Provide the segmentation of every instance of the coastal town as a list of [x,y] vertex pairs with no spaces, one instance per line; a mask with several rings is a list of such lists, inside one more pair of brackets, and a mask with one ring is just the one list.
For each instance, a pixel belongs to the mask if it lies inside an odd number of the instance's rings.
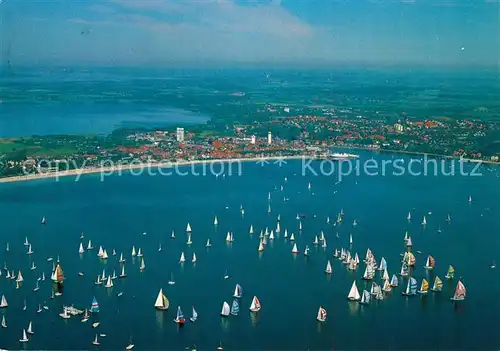
[[396,123],[388,124],[384,119],[364,118],[343,118],[324,111],[321,115],[293,115],[281,116],[249,124],[233,124],[220,131],[208,125],[201,125],[147,129],[118,129],[108,135],[60,135],[23,137],[0,140],[0,174],[2,178],[52,171],[61,171],[79,168],[93,168],[101,166],[104,161],[125,165],[131,162],[170,162],[199,160],[244,159],[249,158],[305,155],[310,156],[321,156],[336,148],[347,149],[366,149],[384,152],[399,152],[487,161],[493,163],[499,162],[500,152],[499,136],[500,124],[475,120],[458,120],[444,119],[420,120],[409,118],[399,118]]

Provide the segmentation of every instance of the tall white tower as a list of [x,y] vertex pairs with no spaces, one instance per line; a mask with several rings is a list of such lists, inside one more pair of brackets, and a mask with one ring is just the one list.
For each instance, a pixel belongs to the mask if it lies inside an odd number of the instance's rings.
[[268,133],[268,144],[271,145],[272,143],[272,134],[270,130]]
[[176,136],[177,142],[181,143],[184,142],[184,128],[180,128],[178,127],[176,131]]

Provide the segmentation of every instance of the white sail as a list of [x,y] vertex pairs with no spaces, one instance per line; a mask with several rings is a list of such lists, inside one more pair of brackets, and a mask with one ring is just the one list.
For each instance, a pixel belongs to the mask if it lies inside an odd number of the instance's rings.
[[23,282],[24,280],[24,279],[20,270],[19,269],[17,277],[16,282]]
[[254,312],[256,312],[260,311],[261,307],[260,302],[256,296],[254,296],[251,303],[250,310]]
[[143,257],[141,260],[140,270],[143,271],[145,268],[145,262]]
[[32,334],[34,334],[32,326],[32,322],[30,320],[29,325],[27,331],[27,333]]
[[254,232],[254,230],[253,225],[250,225],[249,234],[253,234]]
[[292,241],[294,241],[295,240],[294,235],[293,233],[292,233],[289,240]]
[[354,281],[348,295],[348,299],[356,301],[360,300],[361,297],[360,296],[356,283],[356,281]]
[[108,259],[108,255],[106,249],[105,251],[104,249],[103,254],[101,258],[104,259]]
[[139,248],[137,252],[137,257],[142,257],[143,256],[141,248]]
[[259,247],[258,246],[258,251],[260,252],[264,250],[264,245],[262,240],[260,240]]
[[125,260],[123,256],[123,253],[121,253],[119,261],[119,263],[121,263],[125,262]]
[[184,252],[182,252],[180,257],[180,261],[178,262],[183,263],[185,262],[185,257]]
[[332,268],[330,260],[328,260],[327,263],[325,270],[326,273],[331,274],[332,272]]
[[191,232],[192,231],[191,228],[190,224],[188,223],[187,222],[186,231],[187,232]]
[[5,320],[5,315],[3,315],[2,318],[1,326],[4,328],[7,328],[6,319]]
[[193,252],[192,263],[196,263],[197,259],[195,252],[194,254]]
[[80,255],[81,254],[85,252],[84,248],[82,243],[80,243],[79,250]]
[[106,288],[110,288],[113,287],[113,283],[111,277],[112,276],[108,276],[107,282],[105,286]]
[[121,272],[120,277],[125,277],[126,275],[125,271],[125,267],[126,266],[122,265],[122,269]]
[[0,308],[4,308],[8,307],[8,303],[6,298],[5,295],[2,295],[0,304]]
[[205,246],[207,247],[211,247],[210,238],[207,238],[207,241]]
[[87,247],[87,250],[89,250],[93,249],[93,247],[90,239],[89,239]]
[[214,221],[214,225],[218,225],[218,220],[217,216],[215,216]]
[[157,297],[155,302],[154,307],[158,309],[162,309],[163,310],[168,308],[168,301],[163,293],[163,291],[161,288],[160,290]]
[[274,233],[271,229],[271,232],[269,236],[269,240],[274,240]]
[[275,232],[276,230],[276,233],[278,233],[280,232],[280,224],[278,221],[276,228]]
[[136,256],[136,250],[134,245],[132,249],[132,254],[131,254],[133,257]]
[[222,317],[223,316],[229,316],[230,312],[230,308],[229,304],[225,301],[224,300],[221,312]]
[[231,234],[232,233],[228,232],[226,237],[226,241],[228,242],[231,242]]
[[21,342],[27,342],[28,340],[27,336],[26,331],[27,330],[23,329],[23,335],[22,339],[18,340]]
[[352,245],[353,243],[353,238],[351,233],[349,239],[349,244]]
[[100,245],[97,256],[100,257],[102,257],[104,252],[103,249],[102,245],[101,247]]
[[295,254],[299,252],[298,247],[297,249],[297,245],[295,242],[292,250],[292,254],[293,253]]

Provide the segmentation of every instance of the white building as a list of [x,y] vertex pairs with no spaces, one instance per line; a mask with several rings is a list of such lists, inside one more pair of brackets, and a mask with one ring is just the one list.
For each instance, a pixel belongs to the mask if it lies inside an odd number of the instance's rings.
[[184,142],[184,128],[180,128],[178,127],[176,132],[176,136],[177,142],[181,143]]
[[256,137],[257,136],[253,135],[251,137],[251,144],[254,145],[255,145],[256,141]]
[[271,145],[272,143],[272,134],[270,130],[268,133],[268,144]]

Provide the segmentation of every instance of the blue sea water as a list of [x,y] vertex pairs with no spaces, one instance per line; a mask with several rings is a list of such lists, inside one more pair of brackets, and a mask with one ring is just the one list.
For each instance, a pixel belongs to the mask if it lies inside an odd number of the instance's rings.
[[[0,348],[67,350],[90,349],[96,330],[76,317],[64,321],[58,316],[64,304],[88,309],[95,295],[100,305],[100,312],[92,318],[101,322],[98,332],[108,334],[101,341],[100,349],[124,349],[131,337],[138,350],[182,349],[195,345],[200,349],[214,349],[221,341],[226,350],[421,349],[497,349],[500,345],[499,269],[488,268],[492,261],[500,262],[498,169],[482,168],[483,177],[429,177],[351,175],[338,184],[336,176],[301,175],[302,161],[296,160],[283,165],[243,163],[241,176],[157,176],[124,174],[107,177],[101,183],[99,175],[85,175],[76,183],[74,178],[49,179],[0,185],[1,250],[0,261],[16,271],[21,270],[25,280],[18,291],[14,282],[0,276],[0,294],[6,294],[10,306],[0,312],[7,317],[8,329],[0,329]],[[386,257],[390,275],[399,271],[405,229],[411,234],[417,259],[414,275],[419,282],[426,276],[432,283],[434,274],[444,277],[450,263],[467,288],[467,300],[454,304],[449,300],[458,279],[446,281],[442,292],[408,298],[401,296],[405,280],[382,301],[363,306],[347,301],[346,297],[354,278],[360,289],[370,286],[361,279],[364,268],[363,262],[356,272],[349,272],[344,265],[332,257],[333,248],[348,247],[349,232],[353,234],[353,251],[364,257],[367,248],[371,248],[377,260]],[[32,292],[37,277],[43,270],[48,278],[52,266],[45,258],[59,255],[66,277],[63,296],[50,301],[51,281],[45,281],[38,292]],[[116,280],[112,290],[93,284],[102,270],[119,272],[118,256],[110,256],[106,263],[96,257],[98,245],[125,255],[127,278]],[[240,315],[221,318],[219,314],[224,300],[230,303],[236,282],[245,290],[240,303]],[[267,227],[275,229],[278,213],[281,217],[281,233],[267,245],[262,255],[257,252],[259,231]],[[189,317],[193,304],[200,315],[198,321],[178,328],[173,320],[178,304]],[[152,305],[161,287],[172,304],[167,312],[156,311]],[[79,256],[80,232],[93,242],[95,249]],[[131,257],[132,245],[143,250],[146,269],[141,274],[138,260]],[[282,237],[285,228],[294,233],[301,254],[291,254],[292,243]],[[35,333],[23,346],[17,340],[32,320]],[[328,248],[315,247],[311,241],[323,229],[327,238]],[[436,271],[427,273],[423,267],[427,253],[436,258]],[[259,296],[263,308],[257,315],[248,310],[253,295]],[[326,307],[328,314],[326,323],[320,325],[315,319],[319,305]],[[392,159],[391,155],[362,153],[361,159]],[[193,244],[187,247],[185,229],[188,221],[193,229]],[[25,236],[33,243],[34,254],[29,257],[23,244]],[[323,272],[328,259],[332,260],[334,273],[329,277]],[[333,226],[334,220],[342,208],[345,214],[343,224]],[[37,305],[45,301],[51,310],[36,314]],[[303,231],[298,233],[297,213],[304,214]],[[234,232],[234,242],[229,244],[224,241],[227,231]],[[302,253],[307,244],[311,249],[311,257],[305,257]],[[188,259],[182,266],[178,263],[182,251]],[[177,283],[172,286],[167,284],[172,271]],[[429,224],[424,228],[419,224],[425,214]],[[30,271],[31,259],[37,263],[37,271]],[[194,265],[190,262],[193,251],[199,261]],[[254,236],[247,233],[251,223],[256,230]],[[220,225],[214,229],[213,220],[217,214]],[[208,236],[212,242],[212,248],[204,248]],[[450,225],[444,221],[448,213],[453,217]],[[40,224],[41,216],[48,218],[45,227]],[[10,253],[4,250],[5,241],[10,243]],[[406,218],[409,210],[414,219],[409,223]],[[272,212],[268,213],[268,191]],[[21,311],[26,298],[28,310]],[[351,225],[355,218],[359,223],[356,228]],[[226,269],[231,278],[223,280]],[[169,239],[173,229],[177,239]],[[244,217],[240,213],[240,204],[245,210]],[[312,168],[320,169],[316,161]],[[85,277],[76,276],[82,270]],[[161,242],[162,252],[156,251]]]

